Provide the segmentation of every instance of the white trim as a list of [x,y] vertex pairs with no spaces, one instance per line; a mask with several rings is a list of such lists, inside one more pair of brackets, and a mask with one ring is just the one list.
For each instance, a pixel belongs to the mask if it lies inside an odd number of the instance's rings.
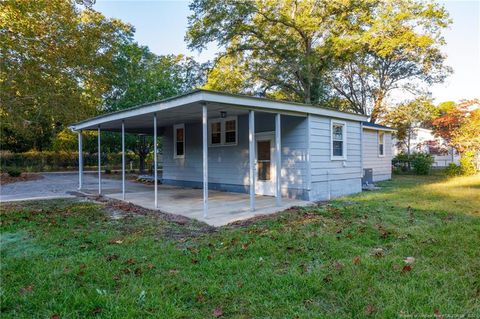
[[208,120],[208,112],[207,107],[204,103],[202,106],[202,151],[203,185],[203,217],[206,218],[208,217],[208,141],[207,143],[208,137],[208,126],[207,128]]
[[249,141],[249,180],[250,186],[249,184],[250,202],[250,210],[253,211],[255,210],[255,192],[256,178],[255,165],[256,167],[255,158],[256,158],[255,151],[255,113],[252,109],[249,112],[249,135],[248,133]]
[[[174,150],[173,154],[173,158],[176,159],[180,159],[185,157],[186,147],[185,142],[186,136],[185,138],[186,133],[185,128],[185,124],[183,123],[181,124],[177,124],[173,126],[173,150]],[[183,129],[183,155],[177,155],[177,137],[176,130],[178,129]]]
[[296,103],[292,103],[247,96],[240,96],[202,90],[201,90],[155,103],[137,107],[101,116],[74,124],[70,128],[75,131],[95,128],[100,124],[127,119],[133,117],[150,113],[163,111],[184,105],[203,102],[217,103],[230,105],[236,107],[245,107],[246,109],[279,112],[283,114],[301,115],[305,116],[311,114],[341,119],[345,119],[357,121],[364,121],[369,118],[363,115],[348,113],[320,107]]
[[[332,119],[331,118],[330,125],[330,150],[331,160],[340,160],[345,161],[347,158],[347,123],[344,121],[340,121]],[[342,131],[342,156],[334,156],[333,153],[333,126],[335,125],[339,125],[343,126]]]
[[[208,146],[211,147],[234,146],[238,145],[238,117],[236,116],[228,116],[230,117],[223,118],[219,118],[209,119],[208,122]],[[227,143],[226,140],[226,122],[232,120],[236,121],[235,122],[235,143]],[[212,144],[212,133],[211,124],[213,124],[214,123],[220,123],[220,143],[214,144]]]
[[[386,153],[385,144],[385,134],[387,134],[383,131],[378,131],[377,134],[377,153],[378,157],[385,157],[385,151]],[[380,144],[384,145],[383,146],[383,154],[380,154]],[[380,134],[382,134],[382,143],[380,143]]]

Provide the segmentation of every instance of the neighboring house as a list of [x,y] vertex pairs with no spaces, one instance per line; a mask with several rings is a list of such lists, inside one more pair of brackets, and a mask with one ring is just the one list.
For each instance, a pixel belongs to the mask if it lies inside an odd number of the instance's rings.
[[[443,139],[434,135],[432,129],[420,128],[413,128],[410,141],[410,153],[424,153],[433,155],[434,160],[433,167],[445,167],[452,163],[459,164],[460,155],[451,147],[448,147]],[[404,146],[400,146],[398,142],[399,141],[393,140],[394,155],[401,153],[408,153],[408,149]]]
[[[255,197],[260,196],[275,196],[280,202],[282,198],[292,198],[310,201],[318,201],[362,191],[363,167],[373,168],[376,181],[390,178],[391,140],[391,128],[363,125],[366,116],[303,104],[204,90],[196,90],[191,93],[113,113],[107,114],[78,123],[71,127],[74,131],[97,130],[162,135],[163,155],[163,170],[162,183],[189,188],[204,188],[204,211],[208,209],[208,189],[250,194],[251,210],[255,209]],[[80,160],[80,188],[82,181],[82,164]],[[377,142],[378,135],[383,137],[382,143]],[[80,151],[82,139],[79,133]],[[378,151],[383,148],[383,155]]]
[[392,134],[395,130],[385,126],[371,123],[369,122],[363,122],[363,142],[362,146],[363,162],[364,175],[363,182],[365,184],[391,179],[392,165]]

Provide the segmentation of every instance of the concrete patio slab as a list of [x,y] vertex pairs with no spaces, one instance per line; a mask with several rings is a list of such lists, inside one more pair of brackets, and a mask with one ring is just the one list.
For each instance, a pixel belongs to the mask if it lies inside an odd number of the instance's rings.
[[[203,217],[203,194],[201,189],[194,189],[163,185],[159,185],[158,200],[158,210],[167,213],[176,214],[199,220],[213,226],[222,226],[235,221],[248,219],[260,215],[266,215],[276,213],[295,206],[307,206],[313,204],[306,201],[283,198],[282,202],[282,206],[276,206],[275,198],[267,196],[256,196],[255,204],[256,208],[255,212],[250,211],[249,194],[223,192],[210,190],[208,204],[209,208],[208,213],[208,217]],[[139,206],[150,209],[155,209],[154,204],[154,197],[153,186],[147,185],[141,185],[149,190],[146,191],[134,192],[130,191],[126,193],[126,201]],[[121,193],[106,194],[105,196],[120,200],[123,198]]]

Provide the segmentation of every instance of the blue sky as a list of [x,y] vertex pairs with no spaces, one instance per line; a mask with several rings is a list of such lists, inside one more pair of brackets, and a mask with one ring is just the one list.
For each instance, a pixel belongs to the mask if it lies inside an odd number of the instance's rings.
[[[98,0],[93,9],[101,12],[108,17],[118,18],[133,25],[136,29],[135,40],[141,44],[149,46],[150,50],[158,54],[186,54],[194,57],[199,61],[204,62],[214,57],[217,48],[213,45],[201,53],[189,51],[184,40],[187,24],[187,18],[189,14],[188,1],[166,1],[156,0],[144,1],[122,0]],[[448,56],[447,64],[454,68],[454,74],[443,84],[435,85],[431,89],[434,98],[438,101],[453,100],[480,97],[480,1],[451,1],[439,1],[447,8],[454,22],[450,28],[444,32],[446,41],[445,52]]]

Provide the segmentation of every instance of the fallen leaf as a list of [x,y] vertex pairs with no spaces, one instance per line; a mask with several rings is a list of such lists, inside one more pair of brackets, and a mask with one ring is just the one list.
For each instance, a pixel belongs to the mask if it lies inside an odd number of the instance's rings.
[[155,265],[154,265],[150,263],[147,265],[147,268],[151,270],[155,268]]
[[214,309],[213,314],[214,317],[217,318],[221,317],[223,314],[223,312],[221,308],[218,307]]
[[353,259],[353,263],[357,265],[360,264],[361,260],[360,256],[355,256]]
[[243,244],[242,243],[242,248],[243,250],[247,250],[249,246],[249,244],[247,243]]
[[129,265],[134,265],[136,262],[136,260],[132,258],[130,258],[123,263]]
[[435,309],[434,312],[435,317],[438,319],[444,319],[444,316],[440,313],[439,309]]
[[328,283],[332,281],[333,280],[332,275],[329,274],[323,278],[323,281],[326,283]]
[[344,265],[341,263],[336,261],[333,265],[335,269],[339,270],[343,269]]
[[109,243],[112,244],[121,244],[124,242],[121,240],[110,240]]
[[374,312],[375,312],[375,308],[373,304],[367,304],[364,309],[364,311],[365,315],[369,316],[370,315]]
[[116,260],[120,257],[118,255],[114,254],[106,256],[106,260],[109,261]]
[[169,273],[174,275],[178,273],[179,271],[176,269],[171,269],[170,268]]
[[140,268],[136,268],[134,271],[135,275],[138,276],[142,275],[142,269]]
[[406,257],[404,260],[405,263],[408,264],[413,264],[415,262],[415,258],[413,257]]
[[34,285],[31,285],[24,287],[20,289],[20,293],[23,294],[29,293],[33,291]]
[[53,314],[51,317],[51,319],[60,319],[60,315],[56,314]]
[[411,271],[412,269],[413,268],[409,265],[405,265],[402,269],[402,273],[406,273]]
[[92,312],[92,315],[97,315],[101,313],[102,313],[103,309],[99,307],[95,308]]
[[384,256],[385,255],[384,250],[383,248],[376,248],[374,249],[373,249],[372,253],[375,257],[380,258]]
[[200,303],[204,301],[205,300],[205,296],[200,292],[198,293],[197,293],[196,297],[196,301]]
[[198,260],[196,259],[191,259],[191,263],[193,264],[197,264],[198,262]]

